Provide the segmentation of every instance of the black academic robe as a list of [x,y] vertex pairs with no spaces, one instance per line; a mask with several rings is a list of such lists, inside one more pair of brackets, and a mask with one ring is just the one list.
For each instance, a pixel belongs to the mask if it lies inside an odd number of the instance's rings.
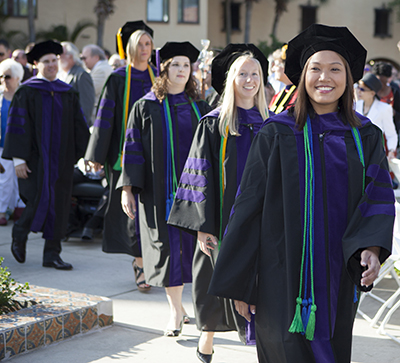
[[[179,286],[192,280],[191,268],[195,241],[194,236],[167,225],[166,221],[167,185],[167,161],[169,153],[167,151],[167,138],[165,116],[163,105],[157,100],[152,91],[135,104],[129,117],[125,143],[123,167],[118,187],[130,185],[134,194],[139,194],[139,218],[144,269],[147,283],[154,286]],[[175,163],[177,180],[179,179],[188,155],[193,136],[199,121],[184,92],[176,95],[168,95],[173,126]],[[211,110],[206,101],[195,101],[201,116]]]
[[[341,121],[336,112],[311,118],[313,149],[315,163],[314,220],[314,272],[313,277],[317,309],[314,341],[306,340],[304,335],[288,331],[294,316],[296,300],[299,290],[303,240],[304,194],[304,178],[305,168],[303,132],[296,129],[293,118],[286,111],[271,118],[257,135],[251,147],[238,193],[216,265],[210,287],[209,293],[246,302],[258,306],[255,317],[258,358],[261,363],[295,362],[300,363],[337,363],[350,362],[352,331],[357,305],[356,285],[359,290],[362,270],[360,263],[360,251],[371,246],[381,246],[380,261],[384,260],[390,255],[394,216],[394,197],[380,131],[366,118],[358,114],[362,124],[360,131],[365,161],[365,193],[363,189],[363,169],[350,128]],[[310,290],[311,281],[309,273],[303,280]]]
[[[242,175],[250,146],[254,137],[260,129],[264,121],[257,108],[255,107],[249,110],[238,108],[239,136],[228,135],[224,165],[224,184],[223,206],[221,211],[221,192],[220,171],[221,167],[220,152],[222,139],[218,129],[220,108],[214,110],[202,119],[196,131],[171,212],[168,223],[189,231],[195,234],[199,231],[211,234],[219,238],[225,229]],[[193,290],[192,297],[194,302],[196,322],[199,330],[210,331],[223,331],[238,330],[243,341],[246,341],[245,332],[245,319],[237,314],[232,301],[207,294],[213,270],[219,251],[219,246],[211,251],[211,259],[201,251],[197,243],[193,263]]]
[[[121,166],[118,160],[122,148],[121,139],[123,116],[123,106],[126,78],[126,67],[121,67],[112,73],[108,79],[101,95],[96,118],[85,156],[85,160],[90,160],[104,165],[110,189],[107,206],[104,217],[103,242],[103,251],[109,253],[125,253],[137,257],[141,257],[139,230],[135,221],[130,219],[123,211],[121,205],[121,190],[116,190],[116,185],[121,172]],[[150,90],[152,83],[148,70],[142,71],[131,68],[131,85],[128,112],[132,109],[133,104]]]
[[34,77],[25,82],[15,93],[10,107],[7,125],[4,148],[2,157],[7,159],[18,158],[25,160],[31,172],[27,179],[19,179],[19,191],[22,198],[27,205],[26,213],[32,214],[33,219],[29,230],[36,232],[43,231],[43,238],[50,240],[59,240],[64,237],[68,219],[71,196],[74,165],[84,154],[89,136],[89,131],[80,107],[78,95],[70,86],[59,80],[51,82]]

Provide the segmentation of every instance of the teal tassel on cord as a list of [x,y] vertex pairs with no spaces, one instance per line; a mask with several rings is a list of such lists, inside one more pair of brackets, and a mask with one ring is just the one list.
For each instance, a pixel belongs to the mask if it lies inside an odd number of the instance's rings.
[[290,333],[304,333],[304,328],[301,315],[301,311],[302,301],[301,297],[296,298],[296,308],[294,317],[290,327],[289,330]]
[[315,313],[317,309],[317,307],[314,303],[311,307],[311,312],[306,329],[306,334],[305,332],[306,339],[311,341],[314,340],[314,336],[315,328],[316,317]]

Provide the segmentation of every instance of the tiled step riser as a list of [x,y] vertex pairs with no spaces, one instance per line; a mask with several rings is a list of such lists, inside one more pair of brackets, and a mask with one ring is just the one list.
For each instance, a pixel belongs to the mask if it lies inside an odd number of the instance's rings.
[[[4,316],[0,316],[0,360],[14,356],[18,354],[26,353],[34,349],[67,339],[73,336],[86,333],[90,331],[107,327],[113,324],[112,305],[112,301],[108,299],[99,297],[82,294],[74,294],[74,297],[62,298],[58,290],[54,290],[58,293],[58,296],[47,296],[44,300],[47,304],[41,304]],[[36,294],[35,299],[40,300],[36,293],[32,290],[32,296]],[[48,303],[52,298],[54,303]]]

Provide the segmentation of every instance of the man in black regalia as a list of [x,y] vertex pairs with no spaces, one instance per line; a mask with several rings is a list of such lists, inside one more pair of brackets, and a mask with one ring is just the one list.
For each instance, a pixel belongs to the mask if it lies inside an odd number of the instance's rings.
[[17,90],[10,107],[2,157],[13,160],[19,184],[20,195],[26,206],[21,218],[13,225],[11,250],[16,260],[21,263],[25,262],[27,237],[30,231],[43,233],[45,241],[42,266],[65,270],[72,270],[72,265],[63,261],[60,256],[61,248],[61,238],[64,236],[68,218],[71,195],[74,164],[83,156],[89,137],[88,129],[80,107],[78,94],[67,84],[57,79],[58,65],[58,56],[63,50],[61,45],[53,41],[38,42],[27,55],[28,61],[36,66],[39,75],[28,80]]

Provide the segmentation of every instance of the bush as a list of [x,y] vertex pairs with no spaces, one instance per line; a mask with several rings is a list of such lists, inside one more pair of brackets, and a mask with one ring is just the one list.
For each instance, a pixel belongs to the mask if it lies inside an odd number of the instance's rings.
[[18,293],[23,293],[29,290],[29,284],[26,282],[23,286],[11,278],[11,273],[8,269],[8,267],[2,267],[2,265],[4,258],[0,256],[0,314],[6,314],[9,312],[14,311],[18,308],[18,304],[13,300],[14,296]]

